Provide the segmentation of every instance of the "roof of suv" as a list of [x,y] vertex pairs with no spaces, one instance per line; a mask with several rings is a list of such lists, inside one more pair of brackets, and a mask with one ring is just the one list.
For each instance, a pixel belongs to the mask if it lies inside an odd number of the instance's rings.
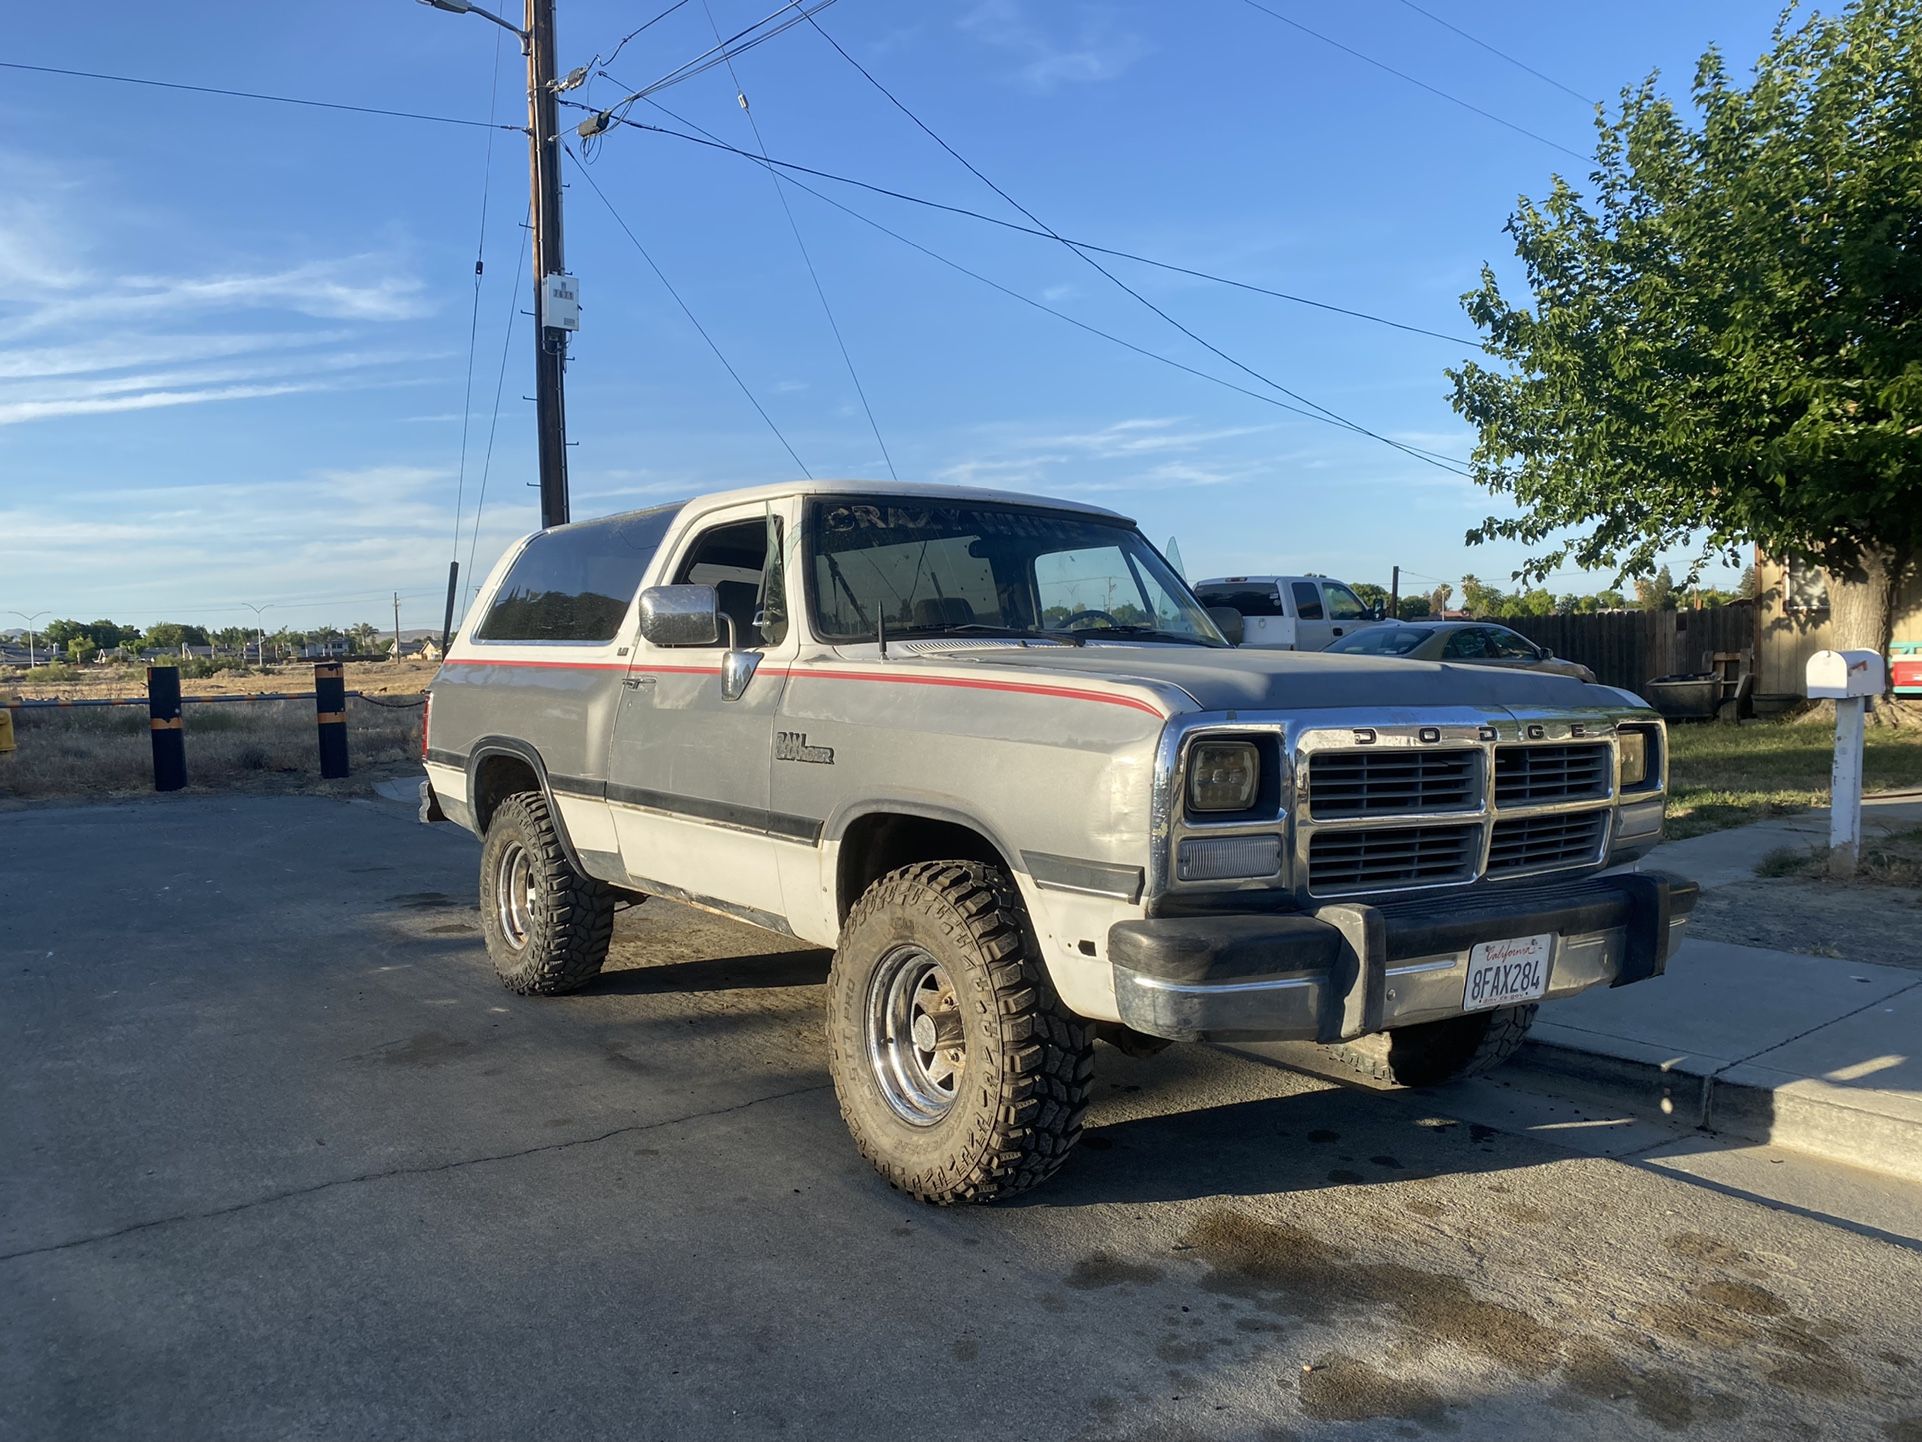
[[947,501],[991,502],[1078,512],[1134,524],[1131,518],[1105,508],[1055,497],[982,488],[924,483],[849,479],[815,479],[743,488],[682,498],[681,505],[699,502],[703,511],[744,503],[770,501],[793,495],[845,495],[910,497],[934,502]]

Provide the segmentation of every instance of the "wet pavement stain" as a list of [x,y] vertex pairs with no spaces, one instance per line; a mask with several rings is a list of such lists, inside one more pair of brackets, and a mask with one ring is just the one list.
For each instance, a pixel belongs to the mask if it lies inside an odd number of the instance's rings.
[[1440,1394],[1423,1384],[1389,1376],[1354,1358],[1336,1354],[1319,1361],[1301,1375],[1300,1399],[1303,1412],[1319,1421],[1365,1421],[1379,1419],[1412,1420],[1435,1430],[1457,1430],[1449,1417],[1447,1404]]
[[387,898],[388,902],[418,909],[433,909],[450,904],[454,900],[444,893],[436,891],[425,891],[393,894]]
[[457,1058],[472,1050],[474,1043],[433,1032],[421,1032],[405,1041],[383,1048],[376,1054],[379,1061],[388,1065],[426,1068],[440,1065]]
[[1694,1295],[1705,1302],[1756,1317],[1776,1317],[1786,1315],[1790,1308],[1779,1297],[1752,1283],[1715,1278],[1692,1289]]
[[1404,1164],[1396,1158],[1390,1155],[1378,1155],[1370,1158],[1371,1162],[1377,1166],[1392,1170],[1405,1170]]
[[427,934],[434,935],[469,934],[477,933],[479,929],[478,923],[472,922],[455,922],[437,925],[426,928]]
[[1631,1401],[1638,1413],[1670,1431],[1688,1426],[1696,1417],[1697,1400],[1685,1375],[1670,1369],[1652,1368],[1638,1371],[1604,1345],[1588,1338],[1571,1341],[1564,1359],[1565,1393],[1593,1402]]
[[1187,1241],[1211,1269],[1202,1284],[1205,1289],[1242,1296],[1266,1308],[1315,1321],[1358,1308],[1384,1310],[1411,1336],[1475,1353],[1523,1375],[1541,1376],[1555,1367],[1561,1336],[1518,1309],[1476,1297],[1461,1277],[1395,1263],[1366,1263],[1302,1230],[1228,1211],[1204,1215]]
[[979,1355],[979,1343],[972,1339],[960,1339],[952,1343],[951,1348],[952,1354],[956,1360],[964,1362],[971,1362],[977,1359]]
[[1326,1129],[1314,1129],[1307,1134],[1307,1140],[1312,1143],[1321,1144],[1331,1144],[1340,1141],[1340,1133]]
[[1350,1185],[1359,1184],[1367,1180],[1361,1173],[1345,1168],[1338,1168],[1328,1171],[1327,1180],[1330,1184],[1339,1185]]
[[1095,1290],[1126,1284],[1147,1284],[1160,1280],[1161,1269],[1146,1264],[1129,1262],[1104,1253],[1094,1253],[1077,1261],[1066,1280],[1066,1285],[1077,1290]]

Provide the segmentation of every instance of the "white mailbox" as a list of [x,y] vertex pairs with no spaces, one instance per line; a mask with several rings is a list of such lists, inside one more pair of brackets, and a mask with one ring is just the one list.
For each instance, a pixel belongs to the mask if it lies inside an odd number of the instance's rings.
[[1882,656],[1871,650],[1823,651],[1812,655],[1806,665],[1806,693],[1810,699],[1834,699],[1880,696],[1885,688],[1885,662]]

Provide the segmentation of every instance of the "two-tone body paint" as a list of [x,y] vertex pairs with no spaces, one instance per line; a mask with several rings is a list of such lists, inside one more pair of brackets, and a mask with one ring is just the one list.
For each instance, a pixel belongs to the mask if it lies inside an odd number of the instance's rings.
[[[741,696],[722,696],[722,648],[657,648],[639,635],[638,595],[612,640],[598,645],[479,643],[466,624],[434,686],[428,774],[449,816],[473,826],[469,788],[477,761],[493,746],[533,754],[581,867],[619,886],[694,902],[830,947],[852,897],[840,895],[840,851],[853,826],[878,813],[954,822],[984,837],[1010,867],[1063,1002],[1091,1020],[1119,1020],[1107,947],[1110,928],[1168,904],[1170,831],[1183,739],[1214,729],[1275,728],[1292,740],[1317,725],[1428,723],[1445,711],[1510,724],[1519,706],[1581,713],[1607,694],[1570,680],[1360,658],[1099,642],[1076,647],[976,643],[946,651],[919,645],[829,645],[812,638],[799,562],[803,488],[691,502],[667,533],[641,584],[666,584],[706,528],[764,514],[783,525],[787,637],[764,648]],[[469,618],[482,616],[513,557],[496,567]],[[1647,711],[1623,693],[1619,716]],[[1282,818],[1291,852],[1299,832]]]

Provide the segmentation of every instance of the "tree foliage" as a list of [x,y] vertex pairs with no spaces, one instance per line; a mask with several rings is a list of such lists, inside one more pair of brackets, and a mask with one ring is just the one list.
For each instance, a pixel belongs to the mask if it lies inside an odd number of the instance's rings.
[[1450,373],[1455,408],[1478,428],[1474,477],[1517,509],[1485,521],[1468,539],[1517,539],[1532,548],[1521,575],[1536,580],[1567,564],[1648,576],[1664,552],[1691,545],[1699,564],[1753,540],[1775,554],[1805,558],[1878,595],[1885,643],[1889,602],[1922,549],[1922,72],[1922,0],[1857,0],[1836,16],[1782,17],[1749,85],[1737,84],[1716,51],[1702,57],[1692,89],[1693,125],[1650,79],[1624,93],[1617,117],[1598,117],[1599,140],[1589,194],[1557,177],[1545,201],[1523,199],[1508,225],[1533,299],[1511,305],[1489,267],[1464,302],[1501,369],[1471,362]]

